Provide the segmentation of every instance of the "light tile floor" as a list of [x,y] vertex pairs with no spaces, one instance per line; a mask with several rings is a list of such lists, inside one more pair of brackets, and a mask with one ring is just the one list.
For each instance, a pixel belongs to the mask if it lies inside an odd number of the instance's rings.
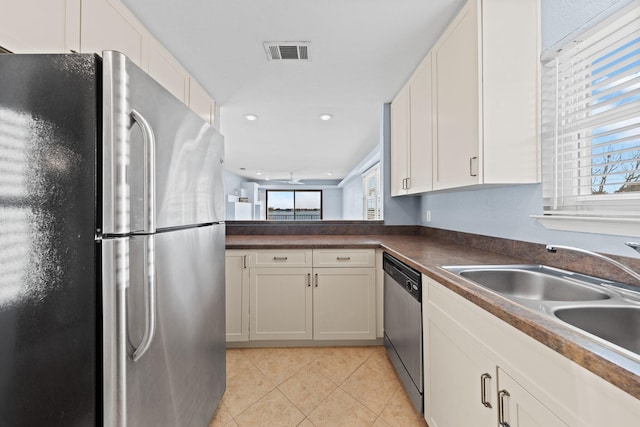
[[227,390],[209,427],[227,426],[268,427],[286,426],[317,427],[345,426],[406,427],[427,427],[425,421],[413,408],[404,391],[382,346],[368,347],[263,348],[227,349]]

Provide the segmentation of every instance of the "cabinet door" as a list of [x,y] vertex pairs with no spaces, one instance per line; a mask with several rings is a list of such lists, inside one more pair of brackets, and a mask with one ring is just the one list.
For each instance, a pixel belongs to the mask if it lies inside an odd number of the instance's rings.
[[428,396],[425,412],[428,424],[439,427],[458,427],[463,426],[488,427],[497,425],[497,415],[495,398],[496,370],[495,365],[481,349],[482,345],[463,329],[435,306],[429,305],[428,325],[428,352],[425,356],[425,392]]
[[478,14],[476,0],[470,0],[449,28],[443,35],[434,49],[435,79],[436,137],[435,141],[436,155],[434,188],[439,189],[465,186],[479,183],[481,160],[479,156],[480,130],[480,106]]
[[120,4],[119,9],[107,0],[82,0],[81,27],[81,41],[80,50],[84,53],[97,53],[101,55],[103,50],[115,50],[123,53],[137,65],[141,67],[142,61],[143,42],[147,34],[140,24],[124,10],[124,6]]
[[524,388],[501,369],[498,367],[498,376],[499,390],[498,394],[500,401],[498,407],[500,422],[503,422],[512,427],[566,427],[569,425],[565,423],[532,395]]
[[376,329],[375,268],[318,268],[313,271],[314,278],[313,297],[313,338],[317,340],[342,339],[376,339]]
[[202,117],[205,121],[213,126],[213,120],[214,102],[213,100],[202,86],[194,79],[190,77],[189,84],[189,105],[191,109]]
[[149,38],[149,52],[148,74],[152,77],[166,89],[180,100],[181,102],[186,103],[187,99],[187,89],[189,82],[189,75],[184,69],[162,45],[154,39]]
[[80,0],[22,0],[20,1],[3,2],[0,17],[0,46],[15,53],[62,53],[79,49],[79,40]]
[[409,122],[410,140],[408,157],[409,161],[409,172],[408,193],[411,194],[427,192],[433,190],[432,179],[432,146],[433,137],[432,114],[432,56],[430,52],[419,66],[409,83],[410,97],[410,118]]
[[249,338],[249,271],[247,267],[248,263],[247,259],[248,255],[245,251],[239,251],[227,250],[225,258],[225,270],[226,278],[225,282],[226,314],[226,339],[228,342],[237,341],[247,341]]
[[401,90],[391,104],[391,141],[390,154],[391,184],[391,196],[406,194],[406,180],[408,177],[408,154],[409,132],[408,126],[409,122],[409,93],[408,84]]
[[250,340],[310,339],[312,338],[312,303],[311,268],[250,268]]

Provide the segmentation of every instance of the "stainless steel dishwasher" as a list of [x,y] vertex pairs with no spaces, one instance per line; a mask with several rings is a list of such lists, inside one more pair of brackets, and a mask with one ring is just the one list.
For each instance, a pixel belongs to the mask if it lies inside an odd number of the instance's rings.
[[423,374],[422,291],[421,274],[417,271],[388,254],[384,252],[383,257],[384,283],[384,342],[387,353],[407,393],[415,408],[419,413],[423,414]]

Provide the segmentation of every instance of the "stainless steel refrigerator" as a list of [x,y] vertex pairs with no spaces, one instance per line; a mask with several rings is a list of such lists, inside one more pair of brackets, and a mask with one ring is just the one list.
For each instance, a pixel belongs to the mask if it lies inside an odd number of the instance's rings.
[[107,51],[101,55],[0,55],[0,426],[206,426],[225,389],[225,332],[223,186],[223,141],[221,135],[120,53]]

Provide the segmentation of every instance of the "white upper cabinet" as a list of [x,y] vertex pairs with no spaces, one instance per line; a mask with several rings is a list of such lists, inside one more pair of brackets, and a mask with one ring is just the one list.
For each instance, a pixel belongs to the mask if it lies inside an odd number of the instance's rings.
[[481,184],[533,183],[539,181],[538,153],[539,101],[539,0],[470,0],[453,21],[433,48],[434,74],[434,190]]
[[188,103],[189,74],[158,41],[150,37],[148,48],[148,74],[152,77],[171,93],[184,103]]
[[406,185],[408,165],[409,146],[409,90],[408,85],[405,85],[396,96],[391,104],[391,147],[390,152],[391,178],[391,196],[396,196],[406,194]]
[[15,53],[61,53],[79,50],[80,36],[79,32],[80,0],[22,0],[18,1],[3,1],[0,16],[0,46]]
[[480,96],[478,60],[478,19],[475,0],[471,0],[441,38],[434,51],[435,73],[436,135],[436,148],[435,181],[436,188],[458,187],[479,183],[478,169],[480,130]]
[[401,90],[391,104],[391,196],[421,193],[432,190],[432,71],[431,52],[423,60],[407,83]]
[[103,50],[114,50],[123,53],[137,65],[143,68],[143,54],[144,44],[148,35],[146,31],[133,15],[118,1],[100,0],[82,0],[81,27],[81,37],[80,50],[84,53],[96,53],[101,54]]
[[432,105],[432,56],[430,52],[419,66],[409,82],[410,109],[409,114],[410,119],[409,128],[410,141],[409,148],[409,171],[408,194],[420,193],[432,190],[432,148],[433,144]]
[[215,102],[201,85],[194,79],[190,77],[189,86],[189,105],[191,109],[202,117],[206,121],[213,126],[214,124],[214,118]]

